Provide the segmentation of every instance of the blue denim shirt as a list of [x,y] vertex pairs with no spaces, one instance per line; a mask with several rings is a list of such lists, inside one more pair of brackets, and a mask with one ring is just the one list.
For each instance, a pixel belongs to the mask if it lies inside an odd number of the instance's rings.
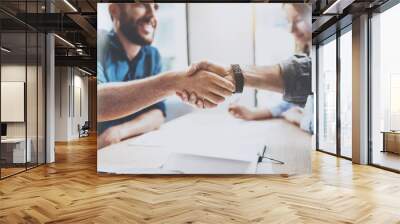
[[314,109],[313,107],[314,103],[314,99],[313,95],[309,95],[307,99],[306,106],[305,104],[304,111],[304,116],[302,120],[301,119],[300,127],[304,130],[310,133],[310,134],[314,134]]
[[[300,122],[300,128],[309,133],[312,134],[314,133],[314,117],[313,110],[313,95],[309,95],[306,102],[305,106],[303,110],[304,115]],[[281,117],[283,113],[287,111],[293,107],[297,106],[297,105],[284,101],[282,101],[277,105],[273,107],[269,108],[273,118]]]
[[[98,85],[114,82],[121,82],[141,79],[159,74],[162,68],[161,63],[161,56],[156,48],[148,45],[146,46],[142,46],[139,52],[135,58],[131,60],[128,59],[124,50],[115,32],[111,31],[112,32],[99,31],[98,40],[97,73],[97,79]],[[131,120],[143,113],[155,109],[160,109],[165,117],[165,110],[166,110],[164,102],[160,102],[120,119],[98,123],[98,133],[100,134],[104,132],[107,128],[121,124]]]

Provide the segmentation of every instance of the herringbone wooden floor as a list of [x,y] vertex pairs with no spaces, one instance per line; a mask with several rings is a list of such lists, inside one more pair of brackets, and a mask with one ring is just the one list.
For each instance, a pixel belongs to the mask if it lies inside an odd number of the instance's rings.
[[94,136],[80,141],[57,145],[56,163],[40,167],[7,179],[0,181],[0,223],[173,223],[305,223],[400,223],[400,175],[367,166],[352,165],[351,162],[318,152],[313,153],[313,173],[309,175],[302,175],[287,177],[273,176],[122,176],[100,175],[96,173],[96,142]]

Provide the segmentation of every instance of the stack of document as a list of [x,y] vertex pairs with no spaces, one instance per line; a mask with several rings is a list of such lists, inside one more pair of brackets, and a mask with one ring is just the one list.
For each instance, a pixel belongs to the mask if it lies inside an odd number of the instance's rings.
[[260,130],[263,130],[254,126],[255,123],[241,121],[233,118],[225,114],[214,114],[200,113],[198,114],[193,114],[179,118],[170,123],[168,123],[159,130],[147,134],[139,137],[128,143],[132,146],[160,146],[166,151],[171,152],[233,160],[252,162],[257,160],[257,153],[261,151],[265,144],[263,135],[267,135]]

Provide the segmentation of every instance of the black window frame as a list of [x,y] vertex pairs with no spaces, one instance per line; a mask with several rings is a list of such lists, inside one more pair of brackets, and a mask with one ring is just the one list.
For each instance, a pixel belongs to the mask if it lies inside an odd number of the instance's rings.
[[[340,54],[340,41],[341,36],[348,32],[352,32],[352,24],[351,20],[352,18],[350,15],[343,18],[333,25],[336,29],[336,31],[319,40],[316,44],[316,90],[317,94],[316,101],[316,150],[327,154],[346,159],[351,161],[352,158],[342,155],[341,150],[341,127],[340,108],[341,98],[340,83],[341,79]],[[336,104],[336,153],[329,152],[319,147],[319,101],[320,101],[318,92],[319,90],[319,76],[320,78],[319,69],[319,64],[320,60],[319,50],[320,46],[328,43],[332,41],[336,41]]]

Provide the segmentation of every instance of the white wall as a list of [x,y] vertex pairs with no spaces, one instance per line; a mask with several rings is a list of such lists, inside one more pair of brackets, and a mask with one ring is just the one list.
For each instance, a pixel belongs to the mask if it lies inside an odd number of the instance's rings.
[[55,141],[67,141],[68,137],[67,138],[68,128],[67,122],[68,112],[68,85],[69,87],[68,67],[56,67],[55,70],[55,108]]
[[[254,65],[254,29],[253,25],[254,21],[253,6],[247,3],[205,3],[199,4],[193,3],[188,5],[188,21],[189,63],[197,62],[205,59],[227,65],[232,64],[237,64]],[[246,89],[244,93],[238,97],[234,97],[218,107],[224,110],[230,102],[239,100],[241,104],[250,106],[254,105],[254,90]]]
[[253,64],[254,60],[253,35],[252,24],[252,8],[250,4],[217,3],[197,4],[189,4],[188,12],[189,34],[189,40],[190,58],[191,62],[195,62],[204,59],[215,61],[225,64],[230,64],[234,62],[246,64]]
[[[78,125],[83,125],[85,121],[88,121],[88,78],[83,76],[81,72],[75,68],[67,67],[56,67],[55,100],[55,124],[56,128],[55,139],[57,141],[68,141],[79,138]],[[82,115],[79,111],[79,105],[82,105]],[[79,98],[79,89],[80,91],[80,103],[78,102]]]
[[[73,110],[75,110],[75,113],[72,113],[73,118],[71,121],[71,128],[72,126],[71,132],[72,138],[76,138],[79,137],[78,126],[78,125],[82,126],[85,122],[86,121],[88,121],[88,78],[86,77],[81,76],[82,73],[80,73],[76,74],[77,70],[75,70],[74,81],[74,86],[75,86],[72,98],[74,99],[74,103],[75,105]],[[81,112],[78,110],[81,109]],[[78,93],[79,89],[80,93]],[[80,100],[81,102],[78,101]]]

